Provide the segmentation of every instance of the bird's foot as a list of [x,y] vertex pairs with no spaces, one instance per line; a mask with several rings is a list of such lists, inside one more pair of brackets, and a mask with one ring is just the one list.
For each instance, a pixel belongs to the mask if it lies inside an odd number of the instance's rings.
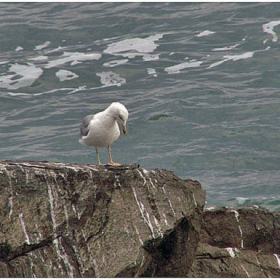
[[108,163],[108,165],[115,166],[121,166],[121,164],[116,162],[111,161],[111,162]]

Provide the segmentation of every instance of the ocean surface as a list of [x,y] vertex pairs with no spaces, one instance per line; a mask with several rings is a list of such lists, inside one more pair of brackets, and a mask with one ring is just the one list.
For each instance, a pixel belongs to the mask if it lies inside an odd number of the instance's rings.
[[[120,137],[112,146],[113,159],[124,164],[135,163],[146,169],[161,168],[170,170],[180,177],[198,180],[207,192],[207,206],[261,205],[271,210],[280,210],[280,3],[80,3],[40,3],[0,3],[0,152],[1,160],[41,160],[94,164],[98,163],[94,149],[79,144],[79,125],[84,116],[102,111],[113,101],[120,101],[129,109],[128,135]],[[101,161],[108,162],[107,148],[101,148],[100,153]]]

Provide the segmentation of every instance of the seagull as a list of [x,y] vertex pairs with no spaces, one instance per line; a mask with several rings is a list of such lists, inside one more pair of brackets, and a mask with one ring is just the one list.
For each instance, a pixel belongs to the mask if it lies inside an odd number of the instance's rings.
[[95,147],[99,166],[102,165],[99,155],[98,147],[106,147],[107,145],[109,156],[109,165],[118,166],[122,165],[120,163],[114,162],[112,158],[110,145],[119,138],[120,134],[119,125],[118,127],[117,121],[119,121],[125,136],[127,131],[126,125],[129,113],[125,106],[118,102],[113,102],[107,109],[94,115],[89,115],[85,117],[80,125],[80,137],[79,142],[84,145],[91,146]]

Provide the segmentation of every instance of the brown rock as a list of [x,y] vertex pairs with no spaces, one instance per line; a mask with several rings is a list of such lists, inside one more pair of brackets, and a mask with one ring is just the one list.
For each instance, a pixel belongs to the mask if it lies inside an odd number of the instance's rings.
[[203,224],[200,236],[200,241],[194,262],[191,269],[188,274],[189,277],[280,277],[280,247],[280,217],[278,213],[272,213],[262,207],[254,206],[249,207],[229,208],[224,207],[220,208],[206,209],[203,214]]
[[181,180],[171,172],[164,170],[147,170],[140,168],[137,164],[118,167],[39,162],[0,162],[0,277],[89,277],[180,276],[186,276],[193,262],[198,243],[205,193],[198,182],[187,180]]

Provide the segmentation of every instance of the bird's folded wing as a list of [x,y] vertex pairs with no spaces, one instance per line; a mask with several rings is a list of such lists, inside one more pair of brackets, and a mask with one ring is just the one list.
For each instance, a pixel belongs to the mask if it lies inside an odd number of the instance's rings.
[[89,132],[89,126],[90,122],[94,117],[94,115],[89,115],[85,117],[80,125],[80,137],[87,136]]

